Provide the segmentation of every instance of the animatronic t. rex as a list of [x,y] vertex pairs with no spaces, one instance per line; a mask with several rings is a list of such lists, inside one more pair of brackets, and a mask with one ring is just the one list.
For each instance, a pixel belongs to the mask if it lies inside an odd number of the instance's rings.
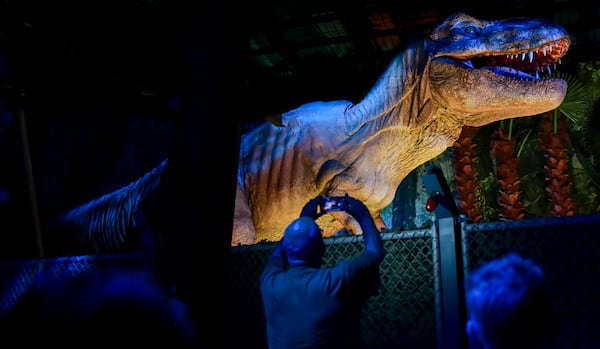
[[[303,105],[282,115],[282,127],[267,122],[243,135],[241,141],[232,245],[280,240],[286,225],[296,217],[305,203],[318,194],[340,196],[347,193],[367,204],[380,230],[386,228],[379,212],[392,202],[398,185],[411,171],[442,153],[457,140],[463,126],[482,126],[503,119],[536,115],[556,108],[562,103],[568,84],[562,79],[539,77],[550,73],[571,46],[569,36],[561,26],[549,20],[520,18],[495,21],[480,20],[458,12],[438,25],[426,39],[414,43],[394,58],[373,88],[358,104],[347,101],[315,102]],[[341,211],[320,217],[324,236],[331,236],[343,228],[356,234],[362,233],[345,212]],[[167,165],[166,159],[155,171],[155,175],[147,175],[134,184],[110,195],[124,195],[143,186],[157,185],[161,168]],[[66,219],[91,224],[89,213],[93,211],[94,202],[70,211]],[[107,234],[90,228],[92,238]]]

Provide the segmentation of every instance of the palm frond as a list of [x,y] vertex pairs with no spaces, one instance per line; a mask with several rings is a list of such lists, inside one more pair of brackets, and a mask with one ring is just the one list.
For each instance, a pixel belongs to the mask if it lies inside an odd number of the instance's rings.
[[572,142],[573,150],[577,158],[585,172],[589,177],[590,181],[595,187],[600,188],[600,174],[597,173],[594,163],[586,153],[583,146],[579,140],[576,137]]
[[592,108],[592,104],[591,93],[587,85],[584,84],[580,79],[573,75],[565,73],[556,72],[556,76],[562,78],[567,82],[568,86],[567,92],[563,101],[557,109],[571,121],[571,128],[575,130],[580,130],[584,125],[586,119],[591,112]]
[[79,206],[65,213],[60,219],[65,222],[83,228],[87,232],[89,240],[104,249],[111,251],[118,250],[125,242],[128,228],[135,226],[134,214],[139,210],[141,204],[156,190],[160,182],[160,178],[169,161],[165,159],[162,163],[136,181],[122,188]]

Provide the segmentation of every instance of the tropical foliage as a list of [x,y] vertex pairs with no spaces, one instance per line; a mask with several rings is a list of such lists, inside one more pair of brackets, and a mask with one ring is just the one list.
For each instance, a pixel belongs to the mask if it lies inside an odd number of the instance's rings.
[[453,181],[451,185],[455,191],[457,204],[462,213],[473,222],[573,215],[600,212],[600,122],[595,115],[600,113],[600,61],[581,63],[577,75],[555,74],[568,82],[568,91],[563,103],[556,109],[538,116],[506,120],[480,128],[465,128],[452,150],[454,158]]

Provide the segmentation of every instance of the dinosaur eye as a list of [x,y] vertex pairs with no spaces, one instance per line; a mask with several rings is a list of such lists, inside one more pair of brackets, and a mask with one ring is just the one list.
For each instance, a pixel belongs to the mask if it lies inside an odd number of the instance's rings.
[[468,34],[476,34],[478,31],[476,27],[474,26],[469,26],[465,28],[465,33]]

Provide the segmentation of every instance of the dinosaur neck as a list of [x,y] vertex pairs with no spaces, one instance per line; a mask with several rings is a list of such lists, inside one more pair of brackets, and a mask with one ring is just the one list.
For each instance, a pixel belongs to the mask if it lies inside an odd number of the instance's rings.
[[369,93],[362,101],[347,110],[348,136],[348,154],[353,155],[363,152],[365,147],[369,147],[373,153],[381,154],[386,160],[384,165],[379,165],[378,171],[389,172],[392,186],[399,185],[402,179],[421,164],[439,155],[458,138],[461,129],[460,116],[448,108],[441,107],[433,98],[429,82],[429,49],[427,40],[410,47],[394,59]]
[[377,130],[385,129],[390,126],[399,127],[414,126],[430,116],[431,112],[422,109],[430,97],[428,85],[423,76],[427,67],[428,54],[425,40],[410,47],[394,58],[376,83],[363,100],[348,110],[347,117],[350,135],[360,132],[366,128],[373,128]]

